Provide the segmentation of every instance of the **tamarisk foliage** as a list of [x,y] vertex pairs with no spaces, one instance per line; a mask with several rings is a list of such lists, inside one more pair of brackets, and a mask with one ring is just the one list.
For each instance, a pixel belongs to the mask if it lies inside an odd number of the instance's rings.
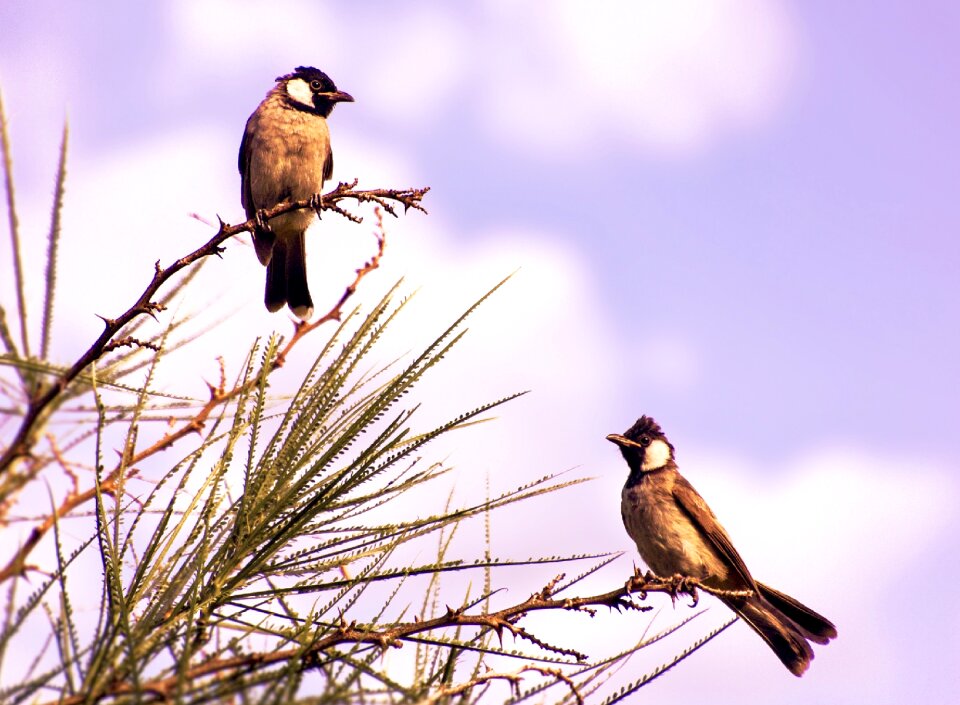
[[[156,381],[171,352],[188,348],[197,336],[183,334],[190,317],[170,317],[171,306],[193,282],[199,268],[254,223],[220,224],[208,243],[154,272],[141,295],[117,317],[103,318],[104,329],[75,360],[64,365],[51,359],[58,248],[66,171],[66,129],[63,136],[49,233],[39,345],[31,342],[7,125],[0,102],[0,127],[15,290],[14,306],[0,306],[0,531],[8,535],[28,521],[23,539],[0,541],[0,587],[5,588],[0,630],[0,701],[7,703],[288,702],[332,703],[504,701],[617,702],[693,652],[727,625],[611,693],[603,688],[627,658],[686,624],[646,636],[625,651],[595,658],[574,641],[554,644],[525,622],[531,614],[553,613],[558,620],[597,615],[597,611],[644,612],[646,592],[698,595],[696,582],[611,574],[616,588],[592,597],[571,594],[585,577],[607,568],[617,555],[554,556],[544,535],[545,555],[531,558],[493,556],[488,531],[499,509],[584,482],[551,475],[468,502],[449,494],[449,466],[430,457],[433,441],[479,423],[518,393],[470,405],[441,423],[421,427],[417,388],[463,339],[466,321],[504,282],[494,287],[430,341],[404,341],[419,352],[385,364],[382,346],[413,306],[396,285],[372,304],[346,309],[365,278],[378,267],[384,251],[383,213],[421,209],[427,189],[356,189],[357,183],[340,184],[323,198],[322,207],[362,225],[360,211],[374,209],[377,247],[341,296],[313,323],[296,323],[292,336],[254,340],[241,358],[220,359],[220,379],[196,397],[163,394]],[[271,380],[291,356],[304,354],[307,339],[320,348],[294,394],[286,397],[271,392]],[[542,587],[523,599],[503,602],[511,566],[543,567]],[[454,535],[478,529],[486,538],[478,555],[458,556]],[[565,578],[556,564],[588,561],[574,578]],[[306,201],[278,204],[268,215],[315,205]],[[226,369],[241,370],[229,381]],[[36,496],[48,498],[38,511]]]

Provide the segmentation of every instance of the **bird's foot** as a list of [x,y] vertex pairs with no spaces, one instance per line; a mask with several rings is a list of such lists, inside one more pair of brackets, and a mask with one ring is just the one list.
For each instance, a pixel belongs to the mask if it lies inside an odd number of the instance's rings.
[[691,607],[695,607],[699,601],[699,594],[697,590],[700,584],[698,580],[689,576],[676,574],[667,581],[672,602],[675,603],[681,593],[690,595],[692,600]]
[[322,218],[323,202],[323,197],[322,193],[316,193],[310,197],[309,202],[310,207],[314,210],[318,218]]
[[271,228],[265,213],[265,209],[257,209],[254,217],[257,229],[267,232],[271,232]]

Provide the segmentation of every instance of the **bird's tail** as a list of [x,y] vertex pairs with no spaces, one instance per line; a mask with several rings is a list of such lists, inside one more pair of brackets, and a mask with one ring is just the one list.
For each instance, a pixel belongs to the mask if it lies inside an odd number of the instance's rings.
[[744,598],[729,598],[725,601],[768,645],[787,668],[796,676],[801,676],[807,669],[814,655],[808,639],[824,644],[836,636],[836,629],[830,622],[797,601],[764,585],[759,585],[761,595]]
[[270,312],[275,312],[287,304],[296,316],[305,321],[313,315],[313,303],[309,291],[306,274],[304,233],[300,232],[290,237],[278,237],[273,245],[273,252],[268,264],[264,299],[266,307]]
[[305,247],[305,231],[300,231],[287,241],[286,259],[287,302],[290,308],[296,316],[302,320],[306,320],[312,317],[313,311],[313,304],[307,281]]
[[282,308],[287,302],[286,259],[286,244],[282,238],[278,238],[273,245],[271,255],[267,263],[266,280],[264,302],[267,309],[271,312],[275,312]]
[[766,585],[757,583],[762,597],[793,623],[807,639],[819,644],[826,644],[837,636],[836,626],[826,618],[793,598]]

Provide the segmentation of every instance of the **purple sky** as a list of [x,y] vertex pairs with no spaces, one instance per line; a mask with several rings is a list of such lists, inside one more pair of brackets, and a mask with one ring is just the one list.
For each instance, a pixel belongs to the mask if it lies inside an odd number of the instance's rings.
[[[544,503],[544,520],[515,537],[506,518],[497,549],[504,555],[633,549],[619,524],[618,495],[625,469],[603,435],[625,429],[641,412],[656,416],[678,448],[680,467],[714,507],[758,577],[809,602],[837,622],[840,635],[799,683],[785,674],[746,628],[740,625],[646,692],[713,702],[947,702],[960,690],[960,617],[949,596],[960,575],[956,558],[960,387],[960,210],[960,84],[955,80],[960,10],[954,3],[671,3],[555,3],[547,16],[533,0],[456,3],[316,3],[185,0],[144,7],[124,2],[53,3],[37,0],[0,4],[0,86],[11,125],[21,218],[39,262],[62,118],[70,117],[71,144],[62,283],[55,347],[65,360],[85,348],[100,314],[141,290],[154,260],[183,255],[207,236],[186,212],[240,220],[236,152],[244,122],[276,76],[304,63],[324,68],[358,102],[338,108],[330,120],[339,179],[358,177],[368,186],[430,185],[429,218],[413,215],[392,227],[382,287],[403,273],[421,291],[422,334],[517,266],[519,275],[472,325],[470,340],[446,374],[468,403],[530,387],[534,392],[455,448],[453,463],[488,474],[497,486],[571,467],[600,480]],[[220,297],[244,314],[227,331],[241,348],[288,320],[261,311],[262,274],[251,252],[233,245],[210,277],[207,301]],[[338,292],[371,243],[332,221],[308,245],[316,299]],[[9,257],[0,260],[0,297],[10,302]],[[213,366],[176,375],[186,390]],[[606,575],[606,584],[619,580],[629,561]],[[557,511],[571,520],[551,529]]]

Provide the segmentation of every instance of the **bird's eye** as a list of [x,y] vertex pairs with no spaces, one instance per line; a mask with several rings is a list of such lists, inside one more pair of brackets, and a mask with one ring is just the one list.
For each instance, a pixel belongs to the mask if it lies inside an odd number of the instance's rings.
[[640,444],[645,447],[649,446],[651,442],[651,438],[647,436],[642,436],[639,440]]
[[310,82],[310,88],[314,91],[318,91],[320,90],[322,86],[320,81],[315,79]]

